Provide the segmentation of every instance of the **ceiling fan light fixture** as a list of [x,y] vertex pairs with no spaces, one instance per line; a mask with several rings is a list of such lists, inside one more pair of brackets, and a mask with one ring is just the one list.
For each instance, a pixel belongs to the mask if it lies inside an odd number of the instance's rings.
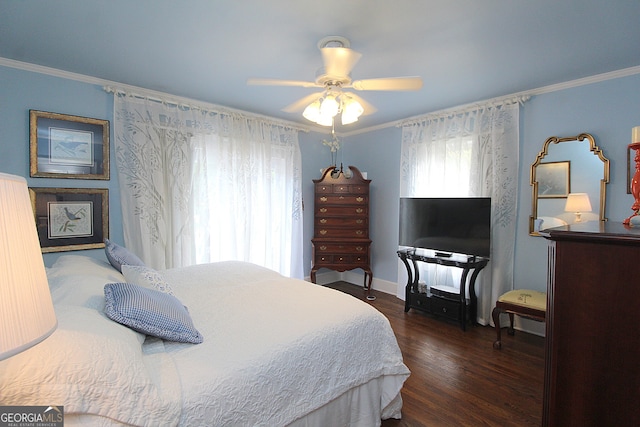
[[321,102],[321,97],[306,107],[303,113],[303,117],[313,122],[317,122],[320,118],[321,114],[320,110]]
[[332,116],[326,116],[320,115],[316,122],[318,124],[322,126],[332,126],[334,117]]
[[325,96],[321,103],[320,108],[320,115],[327,117],[335,117],[338,113],[340,108],[340,104],[338,103],[337,96],[329,91]]
[[363,113],[364,109],[361,104],[352,98],[345,96],[343,102],[341,119],[343,125],[350,124],[356,122]]

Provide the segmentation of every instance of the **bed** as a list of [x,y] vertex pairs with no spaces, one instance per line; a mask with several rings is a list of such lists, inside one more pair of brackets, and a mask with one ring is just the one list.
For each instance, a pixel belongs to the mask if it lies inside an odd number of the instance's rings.
[[[232,261],[200,265],[154,272],[161,283],[153,283],[148,277],[123,266],[121,272],[109,262],[79,255],[63,255],[47,272],[59,326],[52,336],[40,344],[0,363],[0,405],[64,405],[65,425],[232,426],[377,426],[381,419],[400,418],[402,402],[400,391],[409,373],[388,320],[372,306],[349,295],[300,280],[286,278],[275,272],[252,264]],[[106,285],[130,283],[169,294],[187,308],[193,326],[201,338],[201,343],[178,342],[145,334],[112,320],[105,313]]]

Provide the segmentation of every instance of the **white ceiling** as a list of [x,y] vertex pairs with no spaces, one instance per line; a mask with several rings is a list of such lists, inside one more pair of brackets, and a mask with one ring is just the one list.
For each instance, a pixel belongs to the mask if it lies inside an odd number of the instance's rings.
[[67,0],[33,1],[0,0],[0,57],[45,66],[292,121],[309,124],[301,115],[282,112],[283,108],[316,90],[306,88],[246,86],[248,77],[312,80],[322,61],[316,42],[328,35],[341,35],[351,40],[351,48],[364,55],[352,71],[353,79],[421,75],[425,84],[419,92],[358,92],[379,111],[337,131],[353,131],[447,108],[640,65],[640,0],[227,0]]

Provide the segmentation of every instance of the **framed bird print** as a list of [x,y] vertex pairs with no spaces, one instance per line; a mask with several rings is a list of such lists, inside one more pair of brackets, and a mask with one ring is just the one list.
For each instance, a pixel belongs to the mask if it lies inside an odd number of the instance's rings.
[[43,253],[104,248],[104,241],[108,236],[108,189],[43,188],[29,188],[30,196],[41,247]]
[[47,112],[30,110],[30,177],[64,178],[110,180],[109,155],[109,121],[105,120]]

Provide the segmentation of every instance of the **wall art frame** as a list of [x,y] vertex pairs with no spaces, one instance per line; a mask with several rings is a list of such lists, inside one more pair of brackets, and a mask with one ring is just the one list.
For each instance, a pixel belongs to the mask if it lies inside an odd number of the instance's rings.
[[110,180],[109,153],[109,121],[105,120],[34,110],[29,110],[30,140],[30,177],[87,179]]
[[538,163],[536,177],[538,184],[538,198],[566,198],[570,192],[570,161],[560,161],[558,162]]
[[36,188],[30,187],[29,191],[41,247],[43,253],[105,248],[104,240],[108,238],[109,222],[109,205],[108,201],[109,195],[108,189],[81,188]]

